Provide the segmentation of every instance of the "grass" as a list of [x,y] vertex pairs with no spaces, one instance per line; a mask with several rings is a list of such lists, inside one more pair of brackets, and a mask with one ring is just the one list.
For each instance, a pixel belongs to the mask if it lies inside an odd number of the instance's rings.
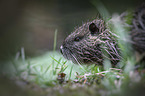
[[[131,84],[133,86],[136,84],[140,84],[140,82],[144,81],[145,74],[142,78],[142,76],[133,70],[134,66],[132,63],[134,63],[134,59],[129,59],[132,57],[128,57],[124,63],[126,63],[126,65],[124,69],[120,69],[114,68],[105,67],[105,68],[100,66],[90,65],[89,66],[85,65],[80,66],[72,63],[73,62],[65,60],[63,57],[60,53],[56,51],[48,52],[40,56],[32,58],[25,58],[24,49],[23,47],[18,54],[21,54],[11,61],[10,61],[8,66],[6,66],[9,71],[5,71],[2,73],[6,74],[12,78],[18,78],[15,80],[20,80],[30,82],[31,85],[32,81],[35,84],[40,86],[40,87],[45,89],[43,94],[49,94],[52,90],[51,94],[55,95],[54,96],[58,95],[60,96],[68,94],[69,96],[70,92],[72,96],[74,96],[73,94],[77,95],[75,96],[83,95],[85,96],[92,95],[96,96],[96,93],[98,96],[107,95],[111,95],[109,96],[116,95],[114,96],[125,93],[124,89],[128,87]],[[105,61],[106,65],[109,62]],[[63,90],[62,94],[61,90]]]
[[[30,86],[32,82],[33,83],[45,89],[43,92],[48,95],[51,90],[52,92],[50,93],[55,95],[53,96],[60,95],[60,96],[66,94],[64,95],[71,93],[71,94],[75,94],[77,96],[82,95],[86,96],[91,95],[97,96],[95,95],[98,94],[98,96],[107,95],[111,95],[109,96],[115,95],[115,96],[127,92],[123,90],[128,87],[130,84],[134,87],[137,83],[140,87],[140,82],[144,82],[145,77],[144,73],[141,72],[142,70],[139,71],[143,74],[142,75],[135,71],[134,68],[134,64],[135,60],[132,58],[135,56],[129,57],[127,57],[123,63],[125,63],[126,64],[124,68],[125,69],[120,69],[114,68],[97,66],[93,65],[88,65],[90,66],[84,65],[80,66],[64,59],[62,55],[57,51],[47,52],[44,54],[40,56],[32,58],[24,58],[26,57],[24,53],[24,48],[22,48],[19,53],[19,56],[15,56],[17,57],[13,59],[5,66],[3,73],[7,75],[7,76],[11,78],[15,78],[17,82],[17,80],[21,80],[25,82],[30,82]],[[105,64],[107,65],[108,62],[106,60]],[[61,93],[61,90],[63,90],[63,93]],[[10,71],[6,71],[5,69],[9,70]],[[76,91],[79,90],[81,91]]]
[[[17,76],[24,79],[31,80],[37,83],[38,84],[43,85],[43,83],[48,82],[54,80],[58,79],[57,78],[57,74],[60,73],[64,72],[65,73],[70,73],[68,74],[67,74],[66,79],[71,79],[75,78],[75,74],[71,74],[77,72],[82,72],[83,70],[79,67],[77,66],[79,65],[75,65],[70,62],[66,62],[66,61],[59,52],[48,52],[41,56],[33,58],[27,59],[24,61],[26,63],[23,63],[21,57],[19,60],[13,61],[12,65],[10,61],[9,70],[12,70],[6,73],[8,73],[12,75],[13,76]],[[51,57],[54,56],[56,57],[55,58]],[[72,68],[75,67],[75,69]],[[57,58],[59,59],[54,59]],[[34,78],[31,78],[32,77]]]

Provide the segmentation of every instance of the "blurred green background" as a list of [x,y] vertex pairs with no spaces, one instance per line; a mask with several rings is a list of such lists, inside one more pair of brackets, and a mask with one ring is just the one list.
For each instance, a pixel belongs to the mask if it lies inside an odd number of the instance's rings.
[[[57,50],[59,50],[59,48],[64,38],[74,30],[74,27],[79,26],[84,22],[86,22],[95,18],[100,15],[96,8],[91,2],[91,0],[1,0],[0,3],[0,60],[3,61],[8,59],[18,51],[22,47],[24,47],[26,54],[26,56],[33,56],[41,54],[42,52],[49,51],[53,49],[53,42],[55,29],[59,30],[58,31],[57,38]],[[127,9],[134,8],[140,4],[142,0],[100,0],[105,6],[111,14],[114,13],[121,13],[127,10]],[[92,0],[95,1],[97,0]]]

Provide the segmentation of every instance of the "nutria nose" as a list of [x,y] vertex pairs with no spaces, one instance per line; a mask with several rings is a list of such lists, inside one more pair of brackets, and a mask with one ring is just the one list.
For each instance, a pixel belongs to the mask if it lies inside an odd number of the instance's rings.
[[60,49],[60,51],[63,55],[63,46],[61,44]]

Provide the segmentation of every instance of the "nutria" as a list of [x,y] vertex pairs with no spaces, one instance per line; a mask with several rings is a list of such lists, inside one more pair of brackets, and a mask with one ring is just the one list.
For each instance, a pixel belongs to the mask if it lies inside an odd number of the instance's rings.
[[[97,64],[102,65],[104,59],[106,58],[110,60],[113,65],[117,64],[121,58],[120,49],[118,46],[117,39],[113,34],[115,34],[109,30],[107,23],[106,23],[101,19],[96,19],[92,21],[85,23],[69,35],[63,42],[60,48],[63,55],[66,58],[73,61],[74,63],[93,64]],[[145,52],[145,5],[143,5],[134,12],[133,15],[132,22],[130,26],[130,35],[134,49],[140,53],[141,53]]]

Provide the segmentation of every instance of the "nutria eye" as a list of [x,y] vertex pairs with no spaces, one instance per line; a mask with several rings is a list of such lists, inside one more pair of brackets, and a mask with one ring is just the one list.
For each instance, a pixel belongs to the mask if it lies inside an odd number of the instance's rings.
[[93,35],[99,32],[99,28],[93,23],[92,22],[89,26],[89,29],[92,35]]
[[81,40],[83,38],[81,37],[77,37],[73,40],[76,41],[77,41],[77,42]]

